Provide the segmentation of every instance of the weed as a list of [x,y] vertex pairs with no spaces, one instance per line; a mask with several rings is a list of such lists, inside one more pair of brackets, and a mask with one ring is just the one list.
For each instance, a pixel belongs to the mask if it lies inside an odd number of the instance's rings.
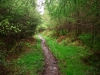
[[58,44],[56,41],[56,39],[47,37],[44,38],[46,39],[49,46],[51,50],[58,60],[58,64],[60,69],[61,75],[88,75],[88,72],[86,71],[90,71],[88,70],[92,68],[93,67],[84,64],[81,59],[81,58],[87,56],[85,55],[89,54],[89,50],[87,49],[84,50],[84,48],[79,48],[81,47],[74,46],[71,44],[66,46],[62,44]]
[[28,49],[31,49],[27,51],[21,54],[21,56],[16,60],[11,61],[13,62],[8,62],[12,64],[10,64],[11,68],[10,69],[12,70],[10,74],[11,75],[41,75],[42,70],[43,72],[44,63],[44,59],[43,54],[41,49],[40,40],[37,39],[37,43],[35,45],[27,43],[25,44],[29,46],[27,47],[31,47]]

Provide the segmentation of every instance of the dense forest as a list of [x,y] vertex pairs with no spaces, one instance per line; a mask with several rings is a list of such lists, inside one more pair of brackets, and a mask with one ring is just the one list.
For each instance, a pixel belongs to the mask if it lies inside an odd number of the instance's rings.
[[52,28],[53,26],[55,31],[54,34],[55,35],[59,36],[61,35],[65,35],[72,32],[75,36],[77,39],[81,39],[83,41],[88,45],[89,45],[91,49],[93,49],[96,53],[100,54],[100,50],[99,52],[100,46],[99,47],[100,41],[100,39],[99,41],[100,35],[99,36],[100,32],[100,28],[99,26],[100,22],[99,18],[100,20],[100,1],[98,0],[69,0],[71,1],[67,0],[62,1],[56,0],[58,1],[49,0],[51,1],[47,0],[46,1],[47,9],[49,12],[49,14],[51,18],[55,25],[48,25]]
[[[65,46],[66,44],[68,47],[68,43],[72,42],[74,43],[79,42],[76,44],[82,44],[82,46],[86,45],[89,49],[90,54],[89,54],[83,58],[82,59],[85,63],[89,63],[88,64],[93,66],[95,68],[91,71],[95,72],[90,75],[99,75],[100,73],[99,66],[100,68],[100,38],[100,19],[100,1],[98,0],[46,0],[45,5],[46,6],[45,9],[46,10],[43,19],[45,23],[42,25],[41,30],[45,31],[44,32],[44,35],[46,35],[51,38],[52,37],[54,37],[58,43],[61,42],[59,43],[63,42]],[[67,39],[68,41],[64,41],[66,40],[66,38],[69,38],[70,36],[70,39]],[[81,75],[83,74],[79,74],[77,75]],[[67,52],[66,55],[64,56],[67,56]],[[65,62],[68,63],[68,61]],[[58,47],[57,49],[59,50]],[[56,54],[55,51],[54,53]],[[48,41],[50,41],[49,39]],[[68,75],[70,75],[69,73]],[[72,75],[74,75],[73,73]],[[46,15],[47,14],[49,15]]]
[[[0,75],[44,75],[43,72],[44,62],[44,58],[40,44],[40,40],[37,38],[37,34],[41,34],[47,41],[48,46],[50,47],[51,51],[58,61],[58,67],[60,67],[60,75],[100,75],[100,25],[100,0],[40,0],[41,6],[40,8],[44,7],[45,12],[41,15],[37,10],[37,3],[35,3],[39,0],[0,0]],[[79,64],[77,67],[77,64],[75,70],[73,70],[74,66],[73,63],[75,63]],[[69,61],[73,61],[72,65]],[[81,70],[80,66],[82,66],[82,73]],[[25,52],[29,52],[27,53],[25,55]],[[21,56],[23,56],[22,58],[21,60]],[[33,71],[34,69],[34,73],[32,73]],[[34,63],[34,65],[31,64]],[[83,67],[83,66],[85,66],[87,67]],[[82,63],[83,65],[80,64]],[[31,67],[28,66],[33,66]],[[29,67],[30,69],[27,68]],[[85,69],[85,74],[84,72]]]

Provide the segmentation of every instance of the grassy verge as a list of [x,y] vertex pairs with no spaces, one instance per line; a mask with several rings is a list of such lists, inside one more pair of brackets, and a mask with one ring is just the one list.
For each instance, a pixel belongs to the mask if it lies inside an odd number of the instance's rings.
[[58,44],[56,41],[56,39],[47,37],[44,38],[47,40],[47,44],[48,44],[51,50],[58,60],[58,64],[60,69],[61,75],[87,75],[91,74],[95,75],[95,74],[92,73],[92,74],[91,73],[90,70],[92,70],[93,67],[90,66],[85,64],[85,63],[82,62],[81,58],[82,58],[89,54],[89,50],[84,48],[85,47],[80,47],[69,44],[66,45],[68,46],[66,46],[62,44]]
[[11,61],[13,62],[8,62],[12,65],[9,66],[12,71],[10,75],[41,75],[42,71],[43,71],[44,61],[43,62],[44,59],[43,54],[41,48],[41,43],[39,39],[37,39],[35,46],[34,44],[26,43],[26,44],[29,48],[29,50],[21,54],[21,56],[16,60]]

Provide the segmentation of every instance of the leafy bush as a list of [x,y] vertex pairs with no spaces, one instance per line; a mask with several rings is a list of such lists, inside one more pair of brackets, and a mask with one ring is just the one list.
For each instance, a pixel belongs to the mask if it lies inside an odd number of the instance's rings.
[[81,34],[78,38],[81,40],[87,45],[91,47],[92,44],[91,43],[92,38],[91,40],[92,36],[91,34]]
[[81,34],[78,38],[82,40],[85,44],[91,48],[92,48],[96,51],[94,52],[99,51],[100,47],[99,44],[100,46],[100,41],[99,36],[92,37],[94,36],[90,34]]
[[11,25],[8,20],[9,19],[4,19],[6,20],[1,21],[0,26],[1,30],[0,28],[0,34],[5,35],[13,34],[21,32],[21,30],[16,26],[12,23]]
[[[36,5],[34,0],[19,0],[21,1],[17,0],[0,0],[0,75],[5,75],[9,74],[5,71],[7,71],[7,65],[6,67],[5,63],[9,65],[8,62],[7,62],[5,57],[9,54],[11,54],[12,51],[17,54],[19,52],[21,51],[19,50],[22,50],[17,48],[21,48],[24,46],[20,45],[20,47],[16,45],[19,43],[20,43],[21,40],[26,38],[32,36],[35,32],[36,27],[38,26],[40,22],[40,18],[38,13],[37,12],[35,8],[35,4]],[[2,69],[2,74],[1,72]],[[8,74],[5,74],[6,73]]]

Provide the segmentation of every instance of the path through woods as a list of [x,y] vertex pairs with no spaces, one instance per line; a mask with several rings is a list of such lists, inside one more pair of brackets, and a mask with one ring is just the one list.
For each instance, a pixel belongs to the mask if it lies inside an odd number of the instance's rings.
[[45,38],[44,40],[39,34],[38,37],[42,40],[41,44],[44,54],[45,58],[45,62],[44,75],[59,75],[58,67],[57,62],[57,61],[54,56],[51,52],[46,44]]

